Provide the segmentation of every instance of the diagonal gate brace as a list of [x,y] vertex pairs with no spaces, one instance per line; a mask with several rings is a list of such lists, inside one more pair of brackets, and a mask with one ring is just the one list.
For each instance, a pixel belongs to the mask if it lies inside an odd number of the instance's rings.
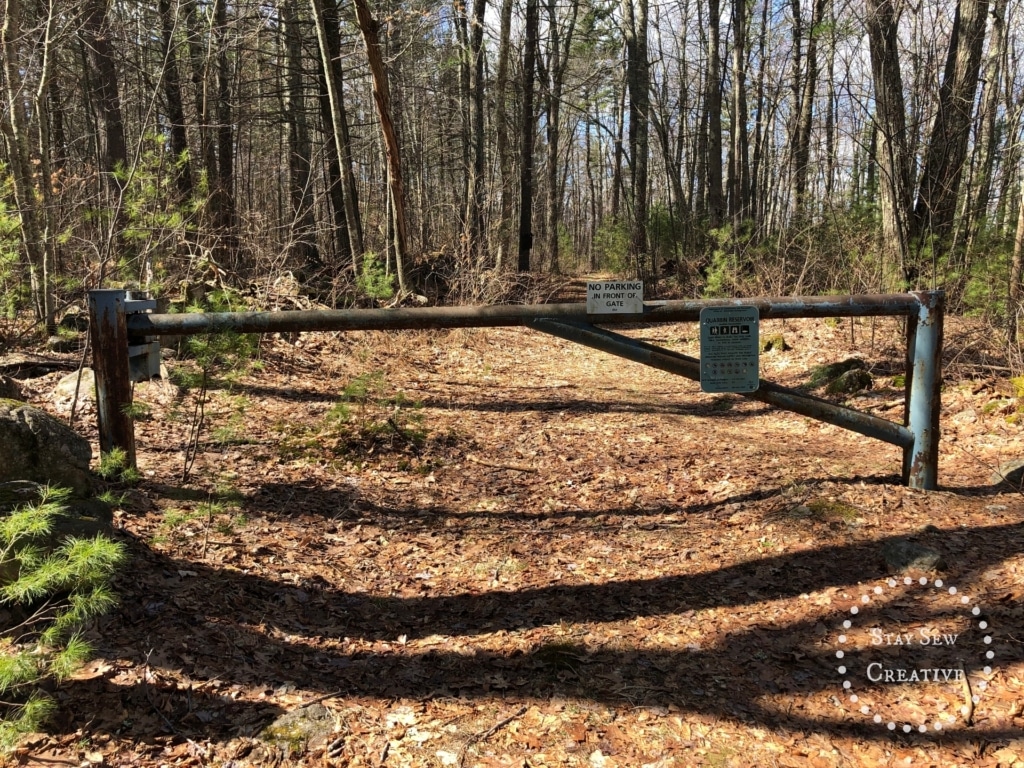
[[[760,379],[758,390],[740,395],[831,424],[908,450],[915,442],[913,433],[905,426]],[[530,328],[696,381],[700,381],[700,363],[698,359],[581,322],[539,318],[528,323]]]

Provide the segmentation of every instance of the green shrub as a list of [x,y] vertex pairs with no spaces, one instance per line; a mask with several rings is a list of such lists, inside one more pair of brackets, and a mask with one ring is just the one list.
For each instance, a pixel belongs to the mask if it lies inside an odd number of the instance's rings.
[[394,297],[395,290],[394,285],[394,275],[387,272],[386,266],[375,253],[369,252],[363,256],[361,272],[357,278],[357,288],[369,298],[379,301],[386,301]]
[[0,751],[11,751],[25,733],[36,731],[54,708],[53,701],[41,689],[46,682],[64,680],[80,667],[91,650],[78,631],[85,622],[109,610],[116,603],[109,582],[126,557],[122,545],[100,535],[91,540],[68,537],[54,544],[51,538],[55,523],[70,493],[62,489],[47,489],[39,503],[17,508],[0,521],[0,601],[22,619],[0,638]]
[[139,471],[129,463],[127,453],[122,449],[116,447],[101,455],[97,472],[102,478],[111,482],[118,482],[130,485],[137,483],[141,478]]

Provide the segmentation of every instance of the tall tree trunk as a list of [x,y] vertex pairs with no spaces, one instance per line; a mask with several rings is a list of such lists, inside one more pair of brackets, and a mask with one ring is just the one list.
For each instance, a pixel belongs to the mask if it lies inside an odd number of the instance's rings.
[[304,66],[302,52],[302,32],[297,11],[292,4],[293,0],[283,0],[278,10],[284,27],[287,69],[284,97],[285,120],[288,127],[289,194],[291,216],[289,246],[294,264],[302,269],[318,270],[323,264],[317,247],[312,188],[312,153],[305,105]]
[[748,120],[746,86],[747,0],[734,0],[732,9],[734,33],[730,121],[731,149],[729,157],[729,211],[735,225],[749,216],[750,188],[749,147],[747,124]]
[[909,271],[908,253],[909,243],[909,219],[912,209],[910,172],[911,160],[908,150],[905,106],[898,50],[898,14],[895,0],[867,0],[867,27],[875,95],[875,118],[877,125],[877,165],[881,175],[880,190],[884,247],[891,250],[904,281],[912,284],[917,276]]
[[497,230],[498,246],[495,268],[499,271],[510,241],[508,230],[512,216],[514,192],[512,159],[509,147],[510,140],[507,113],[507,108],[511,28],[513,0],[502,0],[500,19],[499,45],[495,93],[496,108],[495,113],[496,153],[498,157],[501,176],[501,197],[499,219]]
[[407,239],[405,207],[402,170],[398,138],[391,115],[389,87],[379,40],[379,24],[373,17],[366,0],[354,0],[357,22],[364,41],[370,70],[374,100],[380,123],[388,168],[388,186],[394,213],[395,234],[394,238],[396,269],[400,291],[403,295],[409,293],[405,272]]
[[630,242],[630,257],[637,275],[642,278],[649,274],[648,261],[648,191],[650,75],[648,56],[648,0],[622,0],[623,33],[626,46],[626,78],[630,101],[629,124],[629,141],[631,168],[630,200],[632,209],[632,222]]
[[[31,49],[23,39],[22,8],[19,0],[4,0],[2,23],[0,27],[0,44],[6,105],[0,111],[0,128],[7,146],[15,205],[19,214],[21,239],[28,262],[33,302],[37,318],[43,321],[48,334],[56,333],[54,305],[51,287],[52,243],[51,228],[47,219],[51,208],[39,204],[34,179],[33,159],[30,148],[30,125],[26,102],[24,74],[35,66],[28,61]],[[47,23],[48,32],[44,55],[48,54],[52,22]],[[41,99],[37,98],[32,105],[39,108]],[[44,64],[43,81],[44,88],[47,68]],[[43,187],[49,183],[49,178],[42,178]],[[38,115],[37,119],[45,120],[45,115]],[[51,11],[50,18],[56,18]]]
[[722,225],[725,213],[725,204],[723,192],[723,167],[722,154],[723,142],[721,114],[722,110],[721,48],[720,43],[721,8],[720,0],[709,0],[708,31],[708,69],[705,99],[705,113],[707,117],[707,149],[706,153],[707,183],[707,210],[711,228],[717,228]]
[[613,153],[612,182],[610,213],[612,220],[618,221],[621,209],[621,197],[623,189],[622,174],[624,155],[625,112],[627,87],[626,82],[626,67],[625,56],[623,56],[621,71],[622,75],[621,83],[618,84],[615,115],[615,133]]
[[526,0],[525,34],[522,78],[523,106],[521,134],[520,200],[517,272],[530,272],[533,246],[533,230],[532,213],[534,182],[534,151],[536,122],[534,98],[539,19],[539,0]]
[[1024,262],[1024,174],[1021,178],[1020,198],[1009,281],[1007,314],[1009,323],[1009,336],[1012,343],[1016,343],[1019,333],[1019,315],[1024,309]]
[[229,57],[227,9],[227,0],[214,0],[213,11],[214,40],[217,52],[216,69],[216,86],[217,90],[216,113],[217,117],[216,144],[218,173],[212,197],[215,225],[217,232],[217,245],[215,249],[215,259],[219,262],[233,261],[237,250],[237,240],[234,165],[235,155],[233,121],[231,106],[231,73]]
[[[88,0],[84,10],[84,21],[79,35],[84,45],[89,89],[89,102],[92,106],[101,194],[105,199],[103,205],[110,214],[105,220],[106,229],[100,249],[103,265],[112,255],[115,261],[123,261],[128,257],[129,247],[123,236],[126,226],[123,195],[128,169],[127,147],[120,101],[119,86],[107,14],[107,0]],[[111,254],[112,248],[121,252]]]
[[180,77],[175,43],[176,15],[169,0],[159,0],[158,5],[162,31],[163,74],[163,87],[169,125],[169,142],[175,165],[175,184],[181,200],[189,200],[193,194],[193,183],[187,136]]
[[486,255],[484,216],[484,183],[485,165],[483,40],[486,0],[473,0],[473,7],[468,36],[469,135],[471,151],[467,189],[466,222],[467,247],[473,264],[478,271],[483,268]]
[[751,194],[750,207],[758,227],[762,228],[765,222],[767,208],[765,204],[767,197],[767,187],[762,181],[762,162],[766,140],[767,124],[765,117],[766,97],[766,51],[769,32],[769,3],[762,3],[761,21],[757,55],[758,67],[755,100],[756,117],[754,127],[754,142],[751,175]]
[[213,101],[210,97],[210,71],[211,59],[205,50],[213,44],[209,30],[203,31],[204,21],[196,0],[182,0],[185,14],[188,45],[199,137],[199,161],[201,165],[201,176],[204,180],[206,198],[201,209],[203,223],[208,224],[214,209],[214,192],[219,186],[216,147],[211,110]]
[[351,256],[354,271],[358,276],[364,250],[362,224],[359,212],[357,190],[353,173],[353,160],[344,101],[340,38],[338,30],[339,20],[336,0],[309,0],[315,24],[320,55],[320,69],[330,111],[329,120],[325,120],[325,130],[329,128],[335,154],[340,165],[343,190],[337,189],[335,193],[342,203],[346,223],[344,233],[349,245],[341,251],[342,256]]
[[88,0],[81,34],[84,41],[89,69],[89,81],[92,88],[91,101],[94,112],[94,119],[98,129],[96,138],[100,168],[103,175],[105,188],[116,195],[122,188],[127,165],[127,150],[113,50],[107,18],[107,0]]
[[[971,126],[989,5],[989,0],[958,0],[943,79],[940,89],[937,109],[929,138],[917,201],[912,221],[911,237],[916,239],[931,238],[933,254],[944,249],[954,221]],[[915,278],[919,265],[913,265]]]
[[565,79],[579,6],[578,0],[570,1],[569,16],[564,29],[560,29],[557,14],[558,4],[553,0],[548,0],[547,7],[549,38],[548,53],[549,59],[546,71],[548,76],[546,122],[547,147],[548,161],[546,166],[547,176],[546,188],[547,192],[546,220],[547,250],[551,271],[556,274],[561,271],[559,248],[563,197],[560,179],[561,125],[561,106]]
[[[793,163],[793,188],[792,192],[794,216],[801,217],[806,214],[806,195],[810,158],[810,148],[815,96],[817,88],[817,61],[818,39],[828,0],[815,0],[812,9],[812,15],[808,35],[804,75],[792,151]],[[793,85],[795,89],[800,89],[799,81]],[[795,3],[797,13],[799,3]]]
[[326,163],[326,183],[332,218],[332,233],[335,253],[340,261],[353,265],[353,256],[346,213],[346,200],[342,167],[334,130],[334,113],[332,109],[322,60],[317,59],[318,101],[324,140],[324,151]]
[[997,126],[997,121],[1000,99],[1000,83],[1003,61],[1006,55],[1007,35],[1005,20],[1007,0],[995,0],[993,8],[988,56],[982,81],[983,91],[980,109],[981,122],[976,150],[979,154],[978,163],[967,205],[967,236],[965,251],[969,254],[973,249],[990,202],[993,171],[998,148],[999,132]]

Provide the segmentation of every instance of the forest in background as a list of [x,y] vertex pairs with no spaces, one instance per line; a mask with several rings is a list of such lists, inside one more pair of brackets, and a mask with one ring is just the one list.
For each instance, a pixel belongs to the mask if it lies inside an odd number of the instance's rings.
[[63,310],[88,288],[129,285],[177,298],[189,283],[206,280],[240,289],[291,273],[302,291],[333,307],[418,293],[440,301],[506,301],[519,273],[607,272],[669,282],[679,295],[854,293],[944,287],[953,310],[981,314],[1014,337],[1021,304],[1022,190],[1022,6],[1005,0],[790,0],[588,0],[351,0],[237,0],[2,0],[0,279],[4,317],[29,309],[51,334]]

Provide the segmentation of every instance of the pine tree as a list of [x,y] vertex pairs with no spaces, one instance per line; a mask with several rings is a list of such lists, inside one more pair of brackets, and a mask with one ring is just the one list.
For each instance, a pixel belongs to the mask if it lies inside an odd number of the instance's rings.
[[67,537],[52,546],[55,523],[64,510],[70,491],[47,488],[38,503],[20,506],[0,520],[0,603],[13,608],[14,624],[2,629],[0,644],[0,752],[12,750],[24,734],[37,730],[55,706],[40,688],[45,680],[64,681],[85,661],[91,650],[80,634],[82,624],[110,609],[116,601],[110,586],[111,577],[126,557],[122,545],[100,535],[92,539]]

